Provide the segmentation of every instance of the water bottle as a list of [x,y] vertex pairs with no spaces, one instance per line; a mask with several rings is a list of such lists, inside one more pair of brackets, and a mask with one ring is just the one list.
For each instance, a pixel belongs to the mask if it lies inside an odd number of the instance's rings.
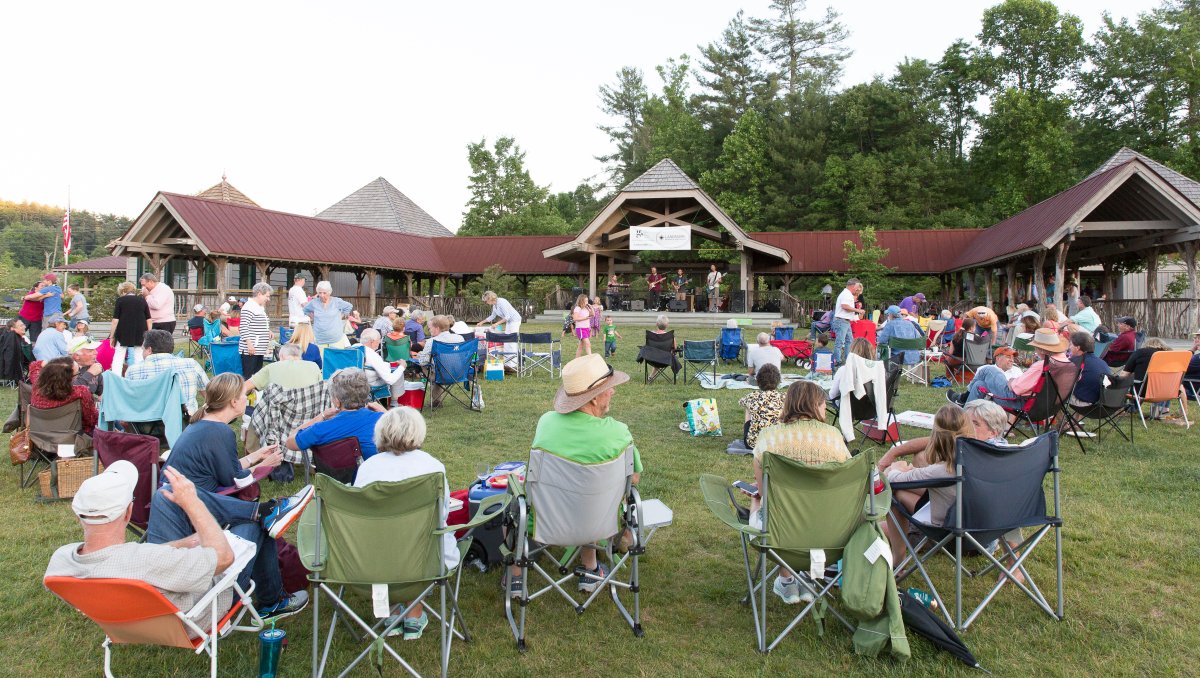
[[928,609],[935,610],[938,608],[937,600],[930,594],[920,589],[913,587],[907,588],[907,593],[921,604]]
[[285,630],[273,628],[262,630],[259,635],[260,643],[260,651],[259,674],[260,678],[276,678],[278,667],[283,645],[286,635]]
[[884,483],[877,467],[872,467],[871,472],[872,493],[876,495],[880,494],[884,488]]

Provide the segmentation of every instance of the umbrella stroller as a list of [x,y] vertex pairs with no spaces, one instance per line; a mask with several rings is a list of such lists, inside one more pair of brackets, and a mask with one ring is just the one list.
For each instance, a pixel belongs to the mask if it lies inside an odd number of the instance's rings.
[[778,348],[787,360],[794,360],[797,367],[808,367],[811,360],[812,350],[812,343],[806,340],[797,340],[778,339],[770,341],[770,344]]
[[908,629],[926,638],[937,647],[950,653],[968,666],[983,670],[973,655],[953,630],[935,613],[927,608],[907,591],[899,591],[903,620]]

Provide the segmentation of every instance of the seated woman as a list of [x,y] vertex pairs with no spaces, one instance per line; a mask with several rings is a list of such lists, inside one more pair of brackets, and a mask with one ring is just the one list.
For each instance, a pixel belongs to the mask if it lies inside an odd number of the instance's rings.
[[86,386],[72,384],[78,371],[78,366],[71,357],[61,357],[46,362],[36,361],[29,366],[29,377],[32,385],[31,406],[40,409],[49,409],[65,405],[76,400],[80,401],[82,413],[82,433],[91,435],[98,420],[98,411],[93,396]]
[[974,319],[964,317],[958,330],[954,333],[942,359],[947,368],[947,377],[953,377],[952,371],[964,363],[963,357],[965,352],[964,345],[966,334],[973,334],[976,328],[976,323]]
[[1048,304],[1043,314],[1043,321],[1040,327],[1051,329],[1057,332],[1062,327],[1063,319],[1056,309],[1056,308]]
[[208,318],[209,323],[219,323],[219,338],[223,339],[227,337],[238,335],[238,329],[230,326],[227,314],[218,309],[210,312]]
[[738,404],[745,409],[744,441],[747,448],[751,449],[755,447],[759,433],[763,428],[779,423],[783,411],[785,395],[777,390],[781,379],[780,371],[775,365],[767,364],[759,370],[757,378],[758,389],[740,399]]
[[417,310],[413,310],[405,321],[403,330],[409,337],[414,355],[419,352],[425,347],[426,335],[424,328],[425,318],[425,311]]
[[[442,463],[420,448],[426,436],[426,424],[421,414],[410,407],[397,407],[382,415],[374,427],[374,445],[378,452],[359,467],[354,483],[354,487],[364,487],[372,483],[387,481],[395,482],[432,474],[442,474],[445,484],[446,470]],[[403,635],[404,640],[419,639],[428,623],[428,616],[423,606],[415,606],[406,613],[403,623],[392,631],[390,635]],[[453,532],[443,535],[443,560],[447,570],[456,567],[459,561],[458,547]],[[446,526],[449,510],[449,486],[444,485],[440,521],[440,527]],[[392,624],[397,620],[391,617],[387,623]],[[404,609],[402,602],[394,610]]]
[[323,364],[320,350],[315,341],[315,337],[310,319],[306,315],[297,321],[291,337],[288,341],[289,344],[295,344],[300,347],[302,360],[314,363],[321,368]]
[[231,305],[224,322],[230,330],[231,335],[240,335],[241,303],[235,303]]
[[[867,339],[860,337],[853,340],[850,345],[849,352],[867,360],[876,360],[875,349]],[[828,394],[829,400],[836,400],[841,397],[840,384],[842,370],[846,369],[846,365],[844,364],[837,368],[833,376],[833,385]]]
[[374,428],[384,410],[372,397],[365,371],[355,368],[338,370],[331,378],[329,387],[332,407],[301,425],[289,438],[285,444],[288,449],[297,451],[351,437],[357,437],[364,461],[372,457],[377,451],[374,441]]
[[[400,344],[407,336],[405,332],[406,322],[401,318],[397,317],[391,324],[392,329],[382,336],[383,354],[386,359],[390,354],[390,346]],[[412,347],[412,339],[409,338],[410,353],[401,359],[410,360]]]
[[[787,388],[780,424],[764,427],[759,433],[754,448],[754,475],[757,486],[762,488],[762,455],[768,452],[807,464],[816,464],[845,461],[851,457],[843,436],[837,428],[825,423],[826,399],[824,390],[813,381],[796,381]],[[784,568],[773,586],[773,592],[790,605],[812,600],[813,596],[797,582],[793,573]],[[751,498],[751,526],[762,526],[761,495]]]

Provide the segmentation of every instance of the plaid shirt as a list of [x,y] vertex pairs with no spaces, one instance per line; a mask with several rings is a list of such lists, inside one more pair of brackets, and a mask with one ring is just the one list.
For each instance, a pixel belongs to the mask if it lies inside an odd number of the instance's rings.
[[[259,436],[261,445],[283,444],[299,426],[323,411],[330,406],[329,381],[321,381],[306,387],[291,389],[284,389],[277,384],[270,384],[262,391],[251,420],[251,426]],[[300,452],[283,449],[286,462],[299,463],[303,458]]]
[[144,360],[129,367],[124,378],[130,380],[148,379],[171,370],[177,373],[181,390],[182,400],[189,413],[194,413],[198,407],[196,396],[199,390],[209,383],[209,377],[195,360],[164,353],[148,355]]

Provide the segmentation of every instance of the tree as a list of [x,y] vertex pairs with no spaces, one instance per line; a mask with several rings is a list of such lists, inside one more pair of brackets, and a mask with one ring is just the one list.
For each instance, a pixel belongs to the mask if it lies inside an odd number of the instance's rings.
[[746,111],[757,104],[770,100],[774,96],[775,84],[761,69],[753,44],[753,38],[749,28],[743,19],[743,12],[739,11],[722,33],[721,40],[699,48],[701,58],[696,80],[705,91],[695,97],[700,109],[699,114],[714,141],[720,143]]
[[769,168],[768,159],[768,147],[765,126],[762,115],[753,108],[742,115],[731,134],[725,138],[722,152],[714,168],[701,175],[700,184],[739,225],[748,230],[761,230],[763,226],[761,217]]
[[631,67],[622,67],[617,74],[617,84],[600,86],[601,109],[605,114],[618,120],[616,125],[598,125],[599,129],[607,134],[615,147],[611,153],[596,158],[609,165],[612,180],[619,185],[623,185],[649,168],[644,158],[641,134],[648,95],[641,70]]
[[698,176],[711,165],[712,157],[710,141],[688,97],[687,84],[690,74],[689,61],[685,54],[678,59],[669,59],[666,64],[656,69],[664,84],[662,95],[651,96],[645,107],[642,137],[645,141],[646,150],[644,156],[647,169],[665,158],[671,158],[688,176]]
[[967,43],[961,39],[954,42],[944,53],[942,59],[937,63],[938,84],[941,91],[940,100],[942,112],[941,117],[943,127],[948,131],[950,145],[954,150],[956,160],[965,161],[965,142],[977,114],[974,103],[981,93],[982,87],[972,51]]
[[1011,215],[1069,186],[1074,175],[1070,160],[1073,148],[1069,114],[1070,100],[1063,96],[1035,94],[1011,89],[993,99],[991,114],[983,120],[978,143],[973,152],[972,163],[978,171],[977,176],[984,177],[992,189],[990,201],[995,218]]
[[476,299],[480,298],[485,291],[494,291],[498,296],[508,298],[513,297],[518,287],[518,281],[516,277],[506,273],[502,266],[494,264],[485,269],[479,278],[467,284],[468,295]]
[[893,277],[895,269],[882,263],[890,250],[878,246],[875,228],[867,227],[859,232],[860,245],[849,239],[843,242],[846,277],[835,276],[831,278],[830,284],[835,286],[844,282],[845,278],[858,278],[864,287],[864,295],[874,299],[889,299],[898,298],[900,292],[898,279]]
[[566,223],[553,208],[546,204],[548,190],[535,184],[524,166],[524,154],[512,137],[499,137],[490,151],[485,139],[468,145],[468,159],[471,167],[470,186],[471,195],[462,227],[457,231],[461,235],[472,235],[566,233],[569,229]]
[[1083,57],[1082,22],[1075,15],[1060,12],[1050,0],[1007,0],[984,11],[982,28],[978,38],[983,50],[979,57],[981,73],[994,92],[1013,87],[1022,92],[1047,95],[1074,70]]
[[772,0],[770,7],[776,16],[772,18],[752,18],[749,25],[756,49],[778,68],[778,74],[788,93],[794,95],[807,86],[825,88],[834,85],[841,70],[841,64],[852,52],[842,44],[849,34],[846,29],[838,20],[839,14],[830,7],[822,18],[804,21],[800,18],[806,6],[805,0]]

